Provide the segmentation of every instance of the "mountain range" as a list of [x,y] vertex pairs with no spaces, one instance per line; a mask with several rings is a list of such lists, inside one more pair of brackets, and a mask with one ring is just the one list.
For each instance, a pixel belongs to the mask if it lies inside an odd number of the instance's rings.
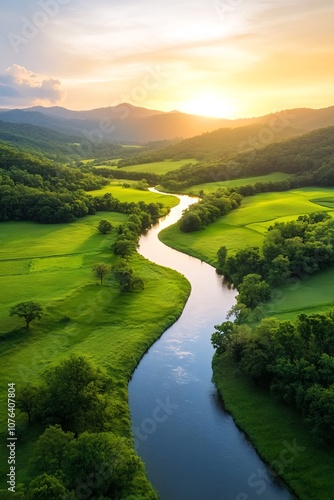
[[303,133],[324,127],[334,125],[334,106],[322,109],[314,109],[302,108],[283,111],[258,117],[232,120],[206,117],[187,114],[176,111],[166,112],[139,107],[126,103],[115,106],[84,111],[75,111],[60,107],[48,107],[38,106],[22,109],[0,109],[0,120],[4,122],[29,124],[80,137],[84,136],[88,140],[95,143],[99,143],[105,139],[121,143],[144,143],[165,140],[185,139],[221,128],[234,128],[254,124],[260,124],[271,129],[277,130],[282,125],[291,129],[295,129],[294,134]]

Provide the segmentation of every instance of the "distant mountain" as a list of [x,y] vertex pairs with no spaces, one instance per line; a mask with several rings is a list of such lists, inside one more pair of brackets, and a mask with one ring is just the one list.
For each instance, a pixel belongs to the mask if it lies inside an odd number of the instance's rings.
[[231,125],[232,127],[258,123],[269,125],[281,122],[291,127],[301,129],[305,131],[310,131],[334,125],[334,106],[321,109],[299,108],[280,111],[282,112],[273,113],[260,117],[233,120]]
[[221,128],[234,128],[254,124],[264,125],[275,132],[282,128],[298,129],[302,132],[306,132],[320,128],[334,125],[334,106],[324,109],[293,109],[258,117],[234,120],[211,118],[177,112],[165,112],[138,107],[127,103],[123,103],[115,106],[90,110],[76,111],[57,106],[48,108],[41,106],[23,109],[10,110],[0,109],[0,120],[13,123],[26,123],[49,128],[56,131],[83,136],[91,142],[100,142],[106,139],[122,143],[144,143],[164,140],[185,139]]
[[41,106],[26,109],[6,110],[0,110],[0,120],[13,123],[28,123],[33,125],[42,126],[64,133],[80,134],[93,141],[106,139],[118,142],[144,143],[165,140],[181,139],[200,134],[207,131],[212,131],[222,126],[226,126],[231,121],[204,117],[176,112],[169,113],[138,107],[125,103],[116,106],[85,111],[74,111],[59,107],[45,108]]

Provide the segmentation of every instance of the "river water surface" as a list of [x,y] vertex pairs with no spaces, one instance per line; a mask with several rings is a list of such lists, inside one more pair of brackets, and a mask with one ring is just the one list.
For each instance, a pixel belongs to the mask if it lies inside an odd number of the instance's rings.
[[150,261],[176,270],[184,274],[191,284],[192,292],[181,316],[150,349],[138,366],[129,385],[129,401],[137,452],[144,461],[149,478],[163,500],[286,500],[294,497],[275,479],[243,433],[236,426],[231,416],[226,412],[211,380],[212,374],[211,363],[213,352],[210,340],[215,325],[224,322],[227,312],[235,302],[236,292],[227,288],[211,266],[172,249],[160,242],[157,235],[161,230],[177,221],[186,207],[198,200],[180,195],[180,204],[165,218],[141,237],[139,252]]

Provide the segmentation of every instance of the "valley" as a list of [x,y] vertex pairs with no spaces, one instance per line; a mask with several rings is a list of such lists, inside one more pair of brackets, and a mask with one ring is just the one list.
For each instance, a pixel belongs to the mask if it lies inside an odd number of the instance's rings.
[[[56,132],[46,128],[39,140],[37,126],[17,123],[13,126],[0,125],[0,216],[0,283],[2,292],[0,316],[0,396],[1,408],[5,408],[7,380],[15,380],[20,399],[27,383],[43,391],[40,385],[45,371],[57,367],[71,355],[82,356],[95,365],[104,369],[112,379],[113,390],[109,401],[110,421],[98,434],[110,433],[127,440],[127,450],[133,451],[130,410],[128,404],[128,384],[135,370],[152,362],[149,373],[158,373],[159,348],[149,349],[159,337],[180,317],[190,294],[190,285],[185,277],[188,264],[184,264],[176,271],[154,263],[164,252],[160,246],[147,260],[136,252],[140,235],[152,232],[158,219],[177,209],[180,218],[187,207],[179,204],[178,194],[183,193],[202,198],[196,209],[202,216],[197,230],[181,231],[180,221],[159,233],[160,240],[170,247],[217,268],[219,263],[218,251],[224,246],[230,255],[251,247],[261,248],[272,225],[295,222],[299,217],[317,213],[328,215],[328,229],[333,215],[334,185],[333,141],[334,127],[314,128],[313,132],[292,131],[272,142],[240,152],[240,141],[259,132],[250,126],[213,132],[172,144],[121,144],[106,140],[87,148],[87,140],[74,134],[66,143],[65,128]],[[289,498],[289,489],[299,498],[320,500],[329,495],[333,486],[329,471],[333,463],[331,435],[326,428],[326,440],[319,446],[299,413],[281,402],[279,397],[266,391],[238,367],[228,351],[214,356],[213,365],[214,380],[226,408],[260,455],[286,483],[287,488],[277,492],[277,498]],[[241,323],[241,336],[255,335],[263,320],[300,322],[300,316],[330,315],[334,306],[333,265],[312,274],[292,275],[290,282],[272,288],[270,300],[262,302],[256,321]],[[32,480],[40,478],[29,464],[34,455],[34,443],[39,443],[48,422],[56,426],[61,421],[51,414],[46,421],[37,404],[30,424],[21,402],[16,423],[20,431],[17,498],[25,499]],[[224,300],[217,296],[214,309],[202,310],[198,322],[207,321],[200,333],[204,356],[196,367],[198,380],[204,385],[203,399],[212,394],[210,361],[213,354],[209,339],[217,323],[225,321],[240,289],[228,290],[224,283]],[[120,498],[158,498],[140,460],[121,488]],[[11,307],[32,300],[38,302],[43,310],[41,320],[33,320],[28,330],[21,317],[10,315]],[[303,452],[288,466],[281,467],[276,464],[284,443],[296,441]],[[213,418],[223,420],[212,432],[212,440],[227,417],[218,406]],[[101,282],[93,272],[96,264],[106,265],[106,274]],[[102,219],[112,225],[105,235],[97,230]],[[131,393],[138,405],[148,398],[138,390]],[[2,478],[7,466],[3,448],[0,452]],[[184,349],[185,356],[197,356],[190,342]],[[225,216],[218,213],[214,203],[226,204]],[[148,473],[151,480],[152,458],[156,451],[150,450]],[[103,485],[103,494],[111,494],[111,482]],[[66,480],[62,487],[73,493],[73,484]],[[155,391],[167,383],[165,374],[161,384],[156,382]],[[148,402],[139,425],[151,409]],[[6,414],[2,409],[0,420],[5,428]],[[178,401],[182,405],[189,395],[186,391]],[[164,194],[147,188],[156,184]],[[212,444],[212,464],[218,450]],[[327,252],[330,260],[332,244],[328,242]],[[187,364],[173,367],[180,373]],[[170,389],[176,398],[179,386]],[[241,201],[234,206],[229,205],[233,199]],[[330,346],[323,355],[331,357]],[[186,420],[191,428],[191,414]],[[147,391],[143,382],[140,390]]]

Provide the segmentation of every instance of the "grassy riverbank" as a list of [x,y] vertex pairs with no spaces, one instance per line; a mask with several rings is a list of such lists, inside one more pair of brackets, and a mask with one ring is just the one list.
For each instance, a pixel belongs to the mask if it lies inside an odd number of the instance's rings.
[[[320,446],[313,440],[308,431],[302,423],[299,415],[290,408],[284,406],[272,396],[254,386],[251,382],[241,375],[236,373],[235,366],[230,358],[225,355],[220,357],[215,356],[213,362],[214,375],[213,379],[224,401],[225,407],[233,416],[236,423],[247,435],[263,459],[284,479],[300,500],[321,500],[333,498],[334,484],[333,468],[334,462],[334,450]],[[251,484],[257,484],[254,488],[254,498],[265,485],[258,471],[254,471],[254,477],[250,478]],[[261,496],[265,498],[265,489]]]
[[[74,224],[45,225],[22,222],[5,223],[1,225],[2,239],[0,270],[0,285],[2,290],[0,320],[0,353],[1,357],[0,380],[0,427],[2,436],[6,428],[6,390],[8,382],[15,382],[18,391],[26,382],[36,383],[45,369],[56,365],[71,354],[84,355],[97,365],[105,368],[113,378],[113,430],[119,435],[131,437],[131,431],[127,387],[129,379],[143,355],[152,344],[180,315],[190,291],[190,285],[183,276],[171,270],[151,263],[136,253],[130,258],[129,263],[136,273],[143,277],[145,284],[144,291],[121,293],[116,283],[107,278],[102,286],[92,276],[91,267],[98,262],[115,263],[116,259],[110,248],[116,236],[116,230],[104,237],[95,230],[99,219],[106,218],[116,226],[128,218],[123,214],[101,213],[78,220]],[[42,429],[34,427],[27,428],[27,416],[17,413],[17,424],[24,436],[17,446],[17,483],[27,483],[31,478],[28,463],[34,443]],[[37,300],[42,303],[45,313],[40,321],[34,321],[29,332],[24,328],[21,320],[9,316],[9,308],[15,303],[26,300]],[[152,488],[144,477],[138,477],[138,498],[153,498]],[[1,488],[6,486],[7,463],[6,448],[2,446],[0,452],[0,462]]]
[[[332,473],[334,465],[334,450],[315,442],[309,430],[295,411],[284,405],[269,393],[259,389],[239,373],[236,376],[236,367],[228,357],[215,357],[213,361],[214,381],[224,401],[226,407],[231,413],[236,423],[249,437],[252,443],[266,462],[284,479],[300,500],[320,500],[333,498],[334,481]],[[217,249],[224,245],[232,252],[248,246],[261,246],[266,229],[277,221],[295,220],[300,215],[325,210],[332,216],[334,189],[306,188],[282,193],[265,193],[244,199],[240,208],[221,218],[201,231],[192,233],[181,233],[177,225],[167,229],[160,235],[163,242],[177,249],[215,265]],[[273,292],[273,298],[264,308],[264,315],[293,320],[301,313],[309,314],[323,312],[333,308],[334,300],[333,278],[334,269],[330,268],[307,279],[298,280]],[[254,476],[249,478],[250,486],[254,484],[254,497],[261,493],[265,496],[265,484],[258,471],[254,471]]]
[[300,215],[324,211],[331,213],[332,207],[323,205],[324,201],[334,198],[334,188],[303,188],[284,192],[264,193],[244,198],[240,207],[225,216],[220,218],[200,231],[188,233],[182,233],[177,224],[164,230],[159,237],[164,243],[176,249],[205,261],[213,265],[217,264],[216,257],[218,249],[224,245],[229,251],[236,251],[247,246],[261,246],[268,227],[276,222],[285,222],[289,220],[295,220]]

